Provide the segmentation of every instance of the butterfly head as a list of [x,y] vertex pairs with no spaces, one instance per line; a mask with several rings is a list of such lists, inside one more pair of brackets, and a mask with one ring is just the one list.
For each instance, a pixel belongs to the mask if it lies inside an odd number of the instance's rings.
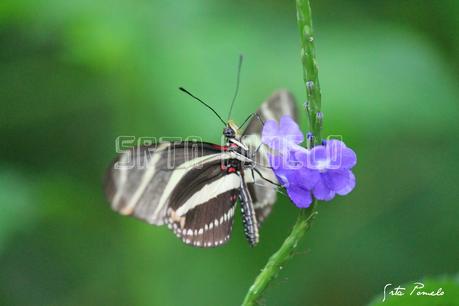
[[236,125],[234,121],[230,120],[229,120],[223,131],[224,136],[227,138],[235,138],[240,136],[238,130],[239,132],[239,127]]

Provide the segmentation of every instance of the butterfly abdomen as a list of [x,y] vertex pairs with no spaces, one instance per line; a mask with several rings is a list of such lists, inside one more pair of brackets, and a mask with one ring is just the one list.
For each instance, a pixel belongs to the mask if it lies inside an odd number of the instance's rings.
[[254,246],[258,243],[259,239],[258,224],[255,213],[251,196],[244,181],[243,175],[241,175],[241,186],[239,196],[240,201],[241,205],[241,211],[243,220],[244,234],[250,245]]

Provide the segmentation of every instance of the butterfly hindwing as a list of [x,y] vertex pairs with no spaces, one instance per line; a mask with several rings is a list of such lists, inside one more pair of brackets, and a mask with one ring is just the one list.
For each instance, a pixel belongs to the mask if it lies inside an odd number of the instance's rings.
[[[297,121],[298,114],[295,100],[292,94],[285,90],[280,90],[275,92],[265,101],[261,105],[256,112],[261,120],[264,122],[267,120],[276,120],[278,123],[282,116],[287,115],[291,117],[296,121]],[[243,135],[250,135],[252,134],[261,135],[262,127],[263,126],[259,119],[254,115],[248,123]]]
[[285,115],[291,116],[296,122],[297,118],[297,109],[295,101],[292,95],[287,90],[280,90],[276,92],[264,102],[260,106],[256,113],[259,116],[253,116],[248,123],[247,127],[243,134],[243,141],[249,148],[253,155],[252,158],[254,161],[258,172],[247,173],[245,177],[252,177],[252,179],[247,181],[248,188],[254,203],[253,205],[258,222],[262,222],[268,215],[271,211],[272,207],[276,200],[276,193],[275,186],[266,180],[276,183],[278,182],[273,172],[270,168],[268,159],[266,146],[261,145],[261,136],[263,124],[266,120],[275,120],[279,122],[280,118]]
[[[253,171],[250,169],[245,170],[245,176],[248,178],[247,183],[247,188],[251,196],[253,202],[253,206],[257,220],[259,224],[264,221],[271,211],[272,207],[276,200],[276,187],[272,184],[277,182],[276,178],[273,172],[269,169],[264,169],[259,167],[257,172]],[[265,181],[267,179],[271,180],[271,182]]]

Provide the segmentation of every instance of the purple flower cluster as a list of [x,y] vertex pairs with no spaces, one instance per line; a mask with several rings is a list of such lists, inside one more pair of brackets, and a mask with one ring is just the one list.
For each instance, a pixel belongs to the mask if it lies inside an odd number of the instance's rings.
[[262,134],[262,142],[271,148],[274,153],[269,155],[270,164],[282,186],[286,188],[288,195],[297,207],[306,208],[312,203],[312,196],[319,200],[328,201],[334,198],[336,194],[345,195],[351,192],[355,186],[355,177],[351,170],[356,164],[356,154],[341,141],[337,140],[329,140],[322,145],[316,146],[309,150],[299,145],[303,142],[304,137],[295,121],[290,116],[283,116],[279,123],[273,120],[265,122]]

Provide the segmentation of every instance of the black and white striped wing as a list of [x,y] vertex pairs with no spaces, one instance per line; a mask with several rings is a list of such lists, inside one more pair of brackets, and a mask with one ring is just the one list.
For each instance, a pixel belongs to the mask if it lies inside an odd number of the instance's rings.
[[175,188],[177,190],[171,196],[169,200],[169,205],[166,214],[166,222],[176,235],[182,239],[185,243],[200,247],[212,247],[224,244],[230,237],[232,228],[235,205],[239,192],[241,178],[237,173],[229,173],[221,170],[221,161],[215,161],[204,164],[203,169],[198,169],[190,170],[180,181]]
[[272,184],[265,179],[278,183],[273,171],[269,167],[269,163],[267,157],[267,150],[266,146],[260,146],[261,142],[261,134],[263,126],[262,122],[269,120],[275,120],[279,122],[280,118],[285,115],[290,115],[296,122],[298,116],[296,104],[293,96],[287,90],[279,90],[270,97],[266,101],[262,103],[257,112],[259,119],[255,116],[251,118],[243,135],[242,142],[248,146],[251,152],[257,152],[253,158],[256,164],[256,168],[260,173],[255,172],[252,175],[251,170],[246,170],[246,177],[253,179],[247,182],[248,188],[251,194],[256,215],[259,222],[263,221],[271,211],[272,207],[276,200],[276,191]]
[[206,143],[178,142],[180,143],[162,143],[156,146],[146,146],[133,148],[121,154],[110,167],[106,179],[106,194],[114,210],[124,215],[130,215],[149,223],[157,225],[168,224],[175,234],[185,242],[196,246],[207,247],[220,245],[227,241],[230,235],[234,211],[234,206],[240,186],[239,175],[221,170],[221,162],[231,157],[229,153],[220,151],[220,147]]

